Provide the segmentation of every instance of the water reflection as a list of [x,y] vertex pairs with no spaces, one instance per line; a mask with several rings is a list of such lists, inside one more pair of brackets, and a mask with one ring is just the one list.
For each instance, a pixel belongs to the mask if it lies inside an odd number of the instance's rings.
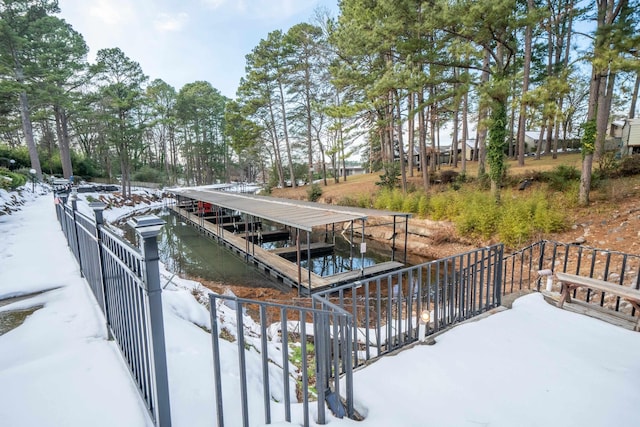
[[[166,222],[158,239],[160,259],[169,271],[185,276],[214,281],[226,285],[238,285],[254,287],[266,287],[282,289],[288,288],[247,263],[237,255],[223,246],[219,245],[213,240],[203,236],[193,227],[188,225],[166,208],[154,213]],[[133,242],[135,238],[132,228],[126,227],[126,237]]]

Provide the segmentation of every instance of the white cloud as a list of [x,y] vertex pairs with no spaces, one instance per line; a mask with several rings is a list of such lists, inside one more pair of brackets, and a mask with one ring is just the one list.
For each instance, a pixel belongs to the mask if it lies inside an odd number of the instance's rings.
[[90,6],[89,13],[92,17],[98,18],[108,25],[119,25],[131,21],[134,17],[135,13],[130,3],[126,1],[114,0],[99,0]]
[[180,12],[180,13],[173,15],[166,13],[159,13],[154,21],[154,27],[159,31],[169,32],[174,31],[180,31],[185,25],[188,22],[189,16],[186,12]]

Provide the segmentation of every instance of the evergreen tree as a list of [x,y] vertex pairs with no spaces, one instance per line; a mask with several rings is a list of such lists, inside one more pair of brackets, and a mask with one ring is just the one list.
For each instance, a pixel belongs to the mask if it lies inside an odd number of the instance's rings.
[[[31,34],[38,25],[51,14],[59,12],[57,1],[53,0],[4,0],[0,7],[0,74],[3,78],[4,93],[12,92],[18,95],[23,134],[30,154],[31,166],[41,179],[42,170],[34,138],[28,97],[27,93],[29,77],[26,70],[34,67],[32,56],[32,43]],[[11,89],[7,90],[7,84]]]
[[141,142],[144,123],[141,119],[140,111],[143,101],[143,84],[147,79],[138,63],[130,59],[118,48],[100,49],[96,57],[96,64],[92,67],[97,81],[101,84],[100,90],[102,113],[102,118],[107,139],[118,155],[122,180],[122,193],[124,197],[130,197],[131,191],[130,186],[132,163],[136,153],[143,149]]

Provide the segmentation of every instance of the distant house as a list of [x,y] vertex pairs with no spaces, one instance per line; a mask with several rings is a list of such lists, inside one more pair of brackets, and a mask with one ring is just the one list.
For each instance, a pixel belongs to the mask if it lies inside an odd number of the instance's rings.
[[343,175],[343,171],[345,171],[347,176],[357,175],[364,174],[366,173],[366,169],[360,164],[346,164],[344,170],[341,164],[338,168],[338,174]]
[[[441,146],[441,153],[442,159],[441,163],[449,163],[453,150],[452,144],[445,146]],[[466,156],[466,160],[472,160],[474,155],[475,147],[475,139],[467,139],[466,144],[466,150],[465,152]],[[460,162],[462,155],[462,141],[460,141],[457,149],[458,159]]]
[[[360,164],[355,162],[347,162],[344,168],[342,167],[342,163],[339,161],[336,170],[334,171],[332,166],[330,163],[326,163],[326,169],[328,173],[333,173],[334,176],[343,176],[343,171],[346,171],[346,175],[348,176],[364,174],[366,173],[366,169]],[[316,172],[320,172],[319,164],[316,168]]]
[[[565,147],[570,150],[580,149],[580,137],[570,132],[565,133],[560,130],[558,138],[558,151]],[[525,131],[525,153],[535,153],[540,142],[540,130],[532,130],[528,131]],[[547,138],[547,132],[545,131],[542,136],[542,152],[544,149]],[[551,134],[552,142],[555,138],[555,133]]]
[[626,122],[625,120],[616,120],[611,123],[610,128],[609,135],[614,138],[617,138],[622,139],[623,129]]
[[633,119],[626,119],[621,131],[621,154],[623,155],[640,154],[640,118],[635,118]]

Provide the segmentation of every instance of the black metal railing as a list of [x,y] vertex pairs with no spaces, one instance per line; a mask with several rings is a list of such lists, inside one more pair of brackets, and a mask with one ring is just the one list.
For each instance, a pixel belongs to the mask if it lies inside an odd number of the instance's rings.
[[151,416],[157,426],[171,426],[162,305],[157,250],[157,236],[161,222],[140,224],[137,230],[141,243],[141,250],[130,245],[104,226],[102,214],[105,205],[101,203],[92,204],[94,219],[78,211],[74,193],[67,202],[67,194],[56,195],[56,212],[69,246],[79,265],[81,273],[87,281],[105,317],[110,337],[114,338]]
[[354,320],[353,337],[354,348],[353,359],[354,367],[415,342],[464,320],[468,319],[500,305],[503,245],[488,247],[366,279],[315,294],[315,296],[324,298],[351,314]]
[[[215,382],[217,425],[221,427],[230,422],[240,420],[243,426],[262,424],[284,421],[291,422],[291,405],[301,403],[304,425],[309,426],[312,412],[317,414],[316,422],[323,425],[326,421],[326,404],[336,415],[354,417],[351,354],[351,316],[327,301],[317,301],[317,308],[250,300],[229,296],[210,294],[211,331]],[[225,389],[236,389],[238,385],[225,383],[221,367],[221,348],[225,341],[235,342],[239,368],[236,377],[239,382],[240,396],[233,396],[234,401],[240,401],[240,413],[229,413],[230,409],[224,407],[224,396],[229,396]],[[248,391],[247,364],[248,348],[257,351],[262,375],[262,402],[252,402],[252,396]],[[344,373],[345,404],[340,399],[340,375]],[[317,410],[311,411],[309,407],[315,401]],[[229,325],[233,325],[234,331],[229,331]],[[274,345],[275,353],[269,350]],[[273,354],[279,354],[274,361]]]
[[[559,272],[569,273],[602,280],[640,290],[640,255],[595,248],[576,244],[570,244],[544,240],[531,245],[505,257],[503,271],[503,294],[524,290],[540,289],[541,283],[545,276],[539,273],[544,270],[548,270],[552,273]],[[631,305],[621,301],[619,297],[609,296],[600,292],[594,301],[594,293],[587,289],[574,291],[573,297],[584,302],[597,304],[617,312],[622,311],[632,316],[636,315],[636,311]],[[555,283],[552,289],[559,290],[560,284]]]

